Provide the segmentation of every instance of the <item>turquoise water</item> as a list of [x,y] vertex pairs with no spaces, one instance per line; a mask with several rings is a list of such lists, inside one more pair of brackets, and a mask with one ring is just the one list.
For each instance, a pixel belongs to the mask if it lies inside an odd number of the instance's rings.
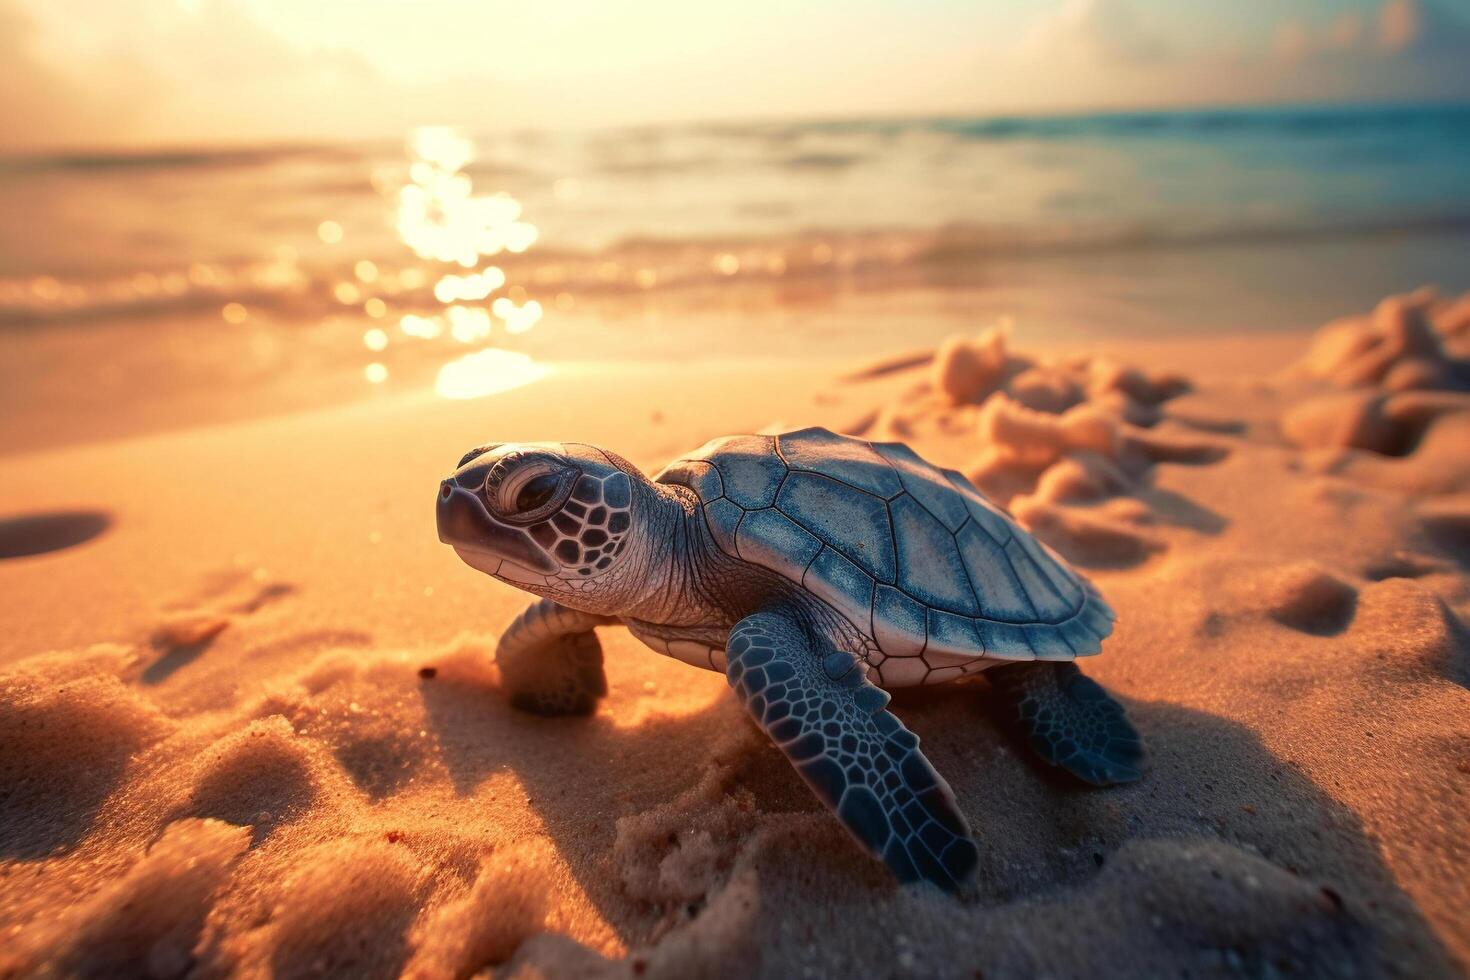
[[1222,334],[1243,345],[1258,331],[1304,330],[1428,282],[1452,292],[1470,288],[1470,107],[1248,109],[1065,116],[729,123],[578,132],[456,133],[427,127],[383,143],[73,154],[0,160],[0,451],[339,402],[390,391],[492,392],[539,376],[547,360],[872,357],[1008,320],[1017,343]]
[[[1246,109],[1092,115],[719,124],[564,133],[527,132],[471,134],[450,164],[473,196],[508,195],[535,236],[530,248],[477,254],[471,268],[494,264],[528,291],[579,296],[755,281],[799,282],[860,273],[866,283],[919,280],[928,285],[968,285],[998,262],[1146,249],[1180,251],[1220,246],[1433,236],[1463,249],[1470,224],[1470,107]],[[413,139],[373,145],[299,146],[13,158],[0,163],[0,324],[213,306],[229,295],[285,313],[314,314],[333,301],[332,287],[364,259],[389,270],[415,269],[395,306],[423,305],[424,289],[450,267],[406,242],[399,200],[420,157]],[[321,222],[341,227],[341,241],[322,241]]]

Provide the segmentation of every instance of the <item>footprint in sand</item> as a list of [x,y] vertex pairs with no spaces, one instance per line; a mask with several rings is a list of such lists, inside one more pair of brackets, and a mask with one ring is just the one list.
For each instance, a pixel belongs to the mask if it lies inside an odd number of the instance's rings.
[[207,650],[217,637],[233,624],[292,594],[295,586],[238,569],[229,569],[209,576],[199,588],[165,606],[163,615],[150,636],[151,646],[163,655],[144,671],[141,678],[147,685],[160,683]]
[[1438,574],[1453,574],[1456,568],[1453,564],[1430,555],[1408,550],[1400,550],[1371,562],[1364,570],[1364,577],[1374,582],[1395,578],[1413,579]]
[[[1401,552],[1369,563],[1360,581],[1310,560],[1269,565],[1203,560],[1189,569],[1190,587],[1206,599],[1199,634],[1216,641],[1230,639],[1234,630],[1253,631],[1268,624],[1329,641],[1327,646],[1301,645],[1282,636],[1281,649],[1331,655],[1342,669],[1373,674],[1389,684],[1447,680],[1470,688],[1470,648],[1465,644],[1466,627],[1453,607],[1422,577],[1454,572],[1448,563],[1411,552]],[[1322,683],[1317,674],[1297,675],[1303,689]],[[1279,691],[1291,682],[1282,674],[1273,681]]]
[[1353,618],[1358,598],[1358,589],[1310,562],[1304,562],[1274,569],[1263,577],[1261,584],[1267,597],[1266,610],[1270,617],[1281,624],[1305,633],[1322,636],[1334,635],[1345,630]]
[[1418,511],[1420,522],[1426,536],[1437,549],[1443,551],[1462,564],[1470,564],[1470,494],[1460,494],[1426,502],[1420,505]]
[[1238,627],[1254,628],[1264,620],[1297,632],[1319,637],[1336,637],[1353,627],[1359,611],[1360,587],[1311,560],[1264,564],[1250,560],[1217,560],[1202,558],[1187,564],[1188,571],[1175,573],[1188,576],[1206,600],[1201,623],[1202,634],[1217,638]]
[[29,514],[0,519],[0,560],[35,556],[63,550],[82,544],[99,536],[109,529],[112,523],[112,516],[104,511],[83,510]]

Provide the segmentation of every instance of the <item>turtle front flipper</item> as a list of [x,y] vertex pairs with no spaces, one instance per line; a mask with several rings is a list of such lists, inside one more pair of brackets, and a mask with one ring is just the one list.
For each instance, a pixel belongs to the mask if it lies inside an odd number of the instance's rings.
[[594,710],[597,700],[607,694],[601,646],[592,628],[616,620],[578,611],[545,598],[527,607],[502,635],[495,655],[503,686],[515,707],[538,714],[553,715],[587,714]]
[[951,891],[969,877],[978,862],[978,851],[951,789],[919,750],[919,739],[885,708],[889,695],[868,682],[854,657],[811,635],[795,618],[782,612],[759,612],[740,621],[730,633],[727,648],[727,679],[741,700],[819,798],[830,807],[858,842],[883,861],[902,882],[925,880]]
[[1099,684],[1082,674],[1074,663],[1034,662],[1004,665],[987,672],[995,688],[1014,709],[1014,718],[1031,747],[1047,762],[1092,785],[1101,786],[1134,781],[1141,777],[1143,754],[1142,740],[1127,718],[1124,708]]

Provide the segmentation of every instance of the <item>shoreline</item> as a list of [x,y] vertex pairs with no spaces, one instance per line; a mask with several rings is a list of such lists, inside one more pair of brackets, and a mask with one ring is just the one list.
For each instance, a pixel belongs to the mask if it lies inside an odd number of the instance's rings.
[[[16,412],[0,428],[0,461],[203,430],[282,421],[374,406],[433,401],[462,406],[467,413],[491,409],[508,397],[519,397],[520,385],[506,392],[460,399],[435,396],[432,371],[442,362],[426,356],[408,368],[411,379],[380,388],[363,382],[360,368],[353,367],[317,378],[319,388],[297,403],[273,401],[275,390],[219,390],[184,394],[169,401],[149,402],[143,415],[111,414],[112,430],[87,426],[100,420],[95,410],[67,421],[61,408],[37,406],[30,415]],[[648,384],[664,382],[674,375],[713,376],[742,372],[757,377],[770,370],[810,377],[814,385],[832,383],[841,392],[868,384],[856,375],[909,353],[899,338],[894,348],[860,356],[809,353],[803,358],[702,356],[584,360],[535,359],[547,376],[572,376],[594,383],[599,377],[642,376]],[[1231,375],[1257,366],[1263,357],[1283,357],[1301,348],[1311,333],[1307,330],[1238,333],[1228,338],[1138,336],[1086,342],[1070,336],[1047,341],[1026,338],[1027,348],[1052,355],[1085,350],[1125,360],[1138,350],[1174,369]],[[53,430],[42,430],[46,443],[27,443],[17,431],[38,426],[38,413]],[[921,378],[924,363],[894,373]],[[277,380],[276,390],[299,385],[295,376]],[[532,379],[524,388],[543,383]]]
[[[429,340],[403,333],[396,314],[377,320],[351,308],[323,318],[301,320],[248,308],[243,324],[224,323],[217,310],[180,318],[115,320],[0,330],[0,455],[258,417],[285,416],[326,406],[371,401],[433,386],[442,366],[477,350],[501,347],[549,368],[570,360],[593,360],[683,372],[754,359],[819,364],[825,360],[879,358],[1007,321],[1018,344],[1038,350],[1097,347],[1123,352],[1216,337],[1275,347],[1281,337],[1305,338],[1319,323],[1369,304],[1379,294],[1437,278],[1452,289],[1462,272],[1449,273],[1453,251],[1436,242],[1412,245],[1414,277],[1406,277],[1378,250],[1358,252],[1337,242],[1303,258],[1256,248],[1237,250],[1210,267],[1193,260],[1159,263],[1144,274],[1131,259],[997,267],[973,283],[856,291],[827,285],[813,295],[779,285],[692,292],[655,292],[612,302],[587,298],[569,310],[551,310],[534,330],[514,336],[499,333],[464,344],[444,334]],[[1346,289],[1335,280],[1364,264],[1371,266]],[[1280,297],[1293,289],[1313,298],[1284,306]],[[386,377],[376,385],[363,374],[375,362]],[[364,344],[373,331],[380,332],[381,351]]]

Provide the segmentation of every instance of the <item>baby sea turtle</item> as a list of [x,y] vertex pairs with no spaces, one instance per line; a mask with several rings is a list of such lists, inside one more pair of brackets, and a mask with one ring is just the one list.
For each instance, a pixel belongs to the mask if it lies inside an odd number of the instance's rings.
[[620,622],[653,650],[724,675],[748,711],[853,836],[904,881],[926,880],[953,889],[973,871],[979,855],[954,793],[919,750],[919,741],[887,708],[886,688],[936,684],[987,669],[1031,746],[1047,761],[1096,786],[1139,778],[1142,744],[1118,703],[1074,666],[1074,657],[1098,653],[1115,615],[1093,586],[992,503],[957,471],[936,469],[901,443],[871,443],[813,428],[775,436],[745,435],[716,439],[670,464],[651,480],[616,454],[578,443],[491,444],[471,450],[438,489],[438,536],[474,568],[544,598],[525,609],[501,637],[496,658],[514,705],[543,714],[587,713],[607,690],[594,626]]

